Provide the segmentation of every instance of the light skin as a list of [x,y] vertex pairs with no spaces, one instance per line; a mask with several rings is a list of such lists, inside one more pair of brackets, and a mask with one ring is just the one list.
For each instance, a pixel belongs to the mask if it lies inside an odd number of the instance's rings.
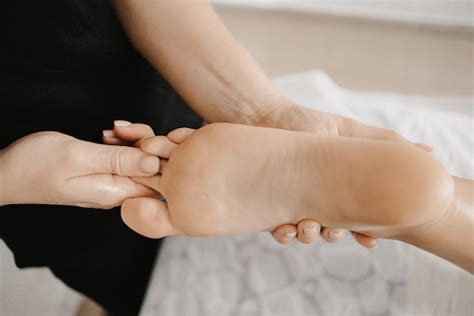
[[141,147],[145,152],[165,158],[156,177],[133,179],[160,192],[166,201],[150,198],[127,199],[122,206],[122,219],[133,229],[146,236],[157,238],[170,235],[209,236],[224,235],[275,229],[281,222],[296,223],[309,218],[317,219],[323,226],[340,227],[374,237],[401,240],[436,254],[473,273],[474,269],[474,250],[472,237],[474,225],[473,182],[450,176],[444,167],[428,153],[408,144],[352,138],[320,136],[314,134],[232,124],[211,124],[196,131],[185,129],[174,130],[167,137],[159,136],[141,141]]
[[[409,141],[392,131],[365,124],[352,119],[318,111],[296,104],[284,96],[271,82],[248,52],[239,44],[222,23],[207,0],[112,0],[119,18],[130,40],[138,51],[160,72],[180,95],[206,122],[226,122],[310,132],[322,135],[326,135],[388,140],[400,142]],[[298,231],[306,231],[293,225],[285,225],[273,233],[275,238],[283,243],[288,243],[297,236],[304,242],[311,242],[317,237],[317,233],[310,233],[303,237],[299,234],[295,235]],[[341,230],[322,228],[322,236],[329,241],[337,240],[342,234]],[[355,233],[356,240],[363,245],[373,247],[376,243],[375,239]],[[317,223],[305,221],[300,226],[307,226],[307,232],[314,225],[318,233],[320,228]],[[420,145],[430,152],[431,147],[421,144]]]
[[[328,242],[335,242],[341,239],[344,234],[344,230],[332,228],[324,228],[316,221],[312,219],[304,219],[295,224],[284,224],[275,229],[272,233],[273,237],[281,244],[287,244],[296,239],[303,243],[314,243],[320,236]],[[155,136],[153,130],[148,126],[144,124],[131,123],[126,121],[115,121],[113,130],[105,130],[103,133],[103,139],[106,144],[125,145],[140,147],[145,139]],[[369,237],[358,233],[352,232],[353,237],[360,245],[369,249],[375,248],[377,243],[375,238]],[[173,148],[179,143],[167,142],[167,147]],[[168,159],[161,157],[161,163],[166,164]],[[168,138],[160,137],[162,139],[171,140]]]
[[[216,16],[207,2],[193,1],[193,7],[182,7],[192,3],[188,1],[155,1],[151,3],[147,1],[116,1],[116,7],[121,19],[131,38],[138,48],[172,84],[196,111],[208,121],[226,121],[259,125],[265,125],[291,129],[297,128],[321,133],[364,136],[379,138],[400,138],[395,133],[365,125],[351,120],[312,110],[292,103],[273,87],[268,79],[249,55],[231,36]],[[312,233],[297,234],[302,242],[311,242],[316,239],[321,228],[317,223],[307,221],[300,223],[308,229],[298,229]],[[286,225],[274,232],[274,236],[282,243],[289,243],[298,231],[295,225]],[[330,241],[336,240],[341,231],[324,228],[321,235]],[[87,181],[83,181],[83,191],[96,186],[104,188],[100,181],[91,185],[92,177]],[[202,25],[201,32],[197,37],[189,32],[193,24]],[[76,202],[73,198],[71,203],[83,205],[96,205],[96,197],[91,197],[91,201]],[[60,204],[68,203],[66,198],[61,197],[49,203]],[[196,75],[209,80],[190,81],[189,78]],[[5,203],[16,203],[14,198],[4,197]],[[177,27],[162,27],[159,23],[171,23]],[[126,195],[119,193],[113,200],[118,201]],[[21,197],[23,189],[17,189],[15,195]],[[375,245],[375,240],[364,243],[369,246]],[[37,198],[38,201],[49,201],[51,198]],[[362,236],[355,236],[362,241],[368,241]],[[185,56],[175,54],[177,48]],[[130,191],[128,196],[136,196],[136,192]],[[103,209],[111,205],[97,205]],[[156,45],[156,43],[167,43],[171,45]],[[226,63],[232,58],[233,64]],[[159,27],[160,32],[156,32],[155,27]],[[10,187],[19,187],[11,183]],[[95,167],[88,165],[88,170]],[[18,203],[24,203],[20,198]]]
[[121,205],[126,198],[145,196],[157,196],[155,192],[131,180],[130,176],[149,176],[157,173],[159,166],[159,159],[155,156],[145,154],[141,150],[134,148],[104,145],[82,141],[67,135],[55,132],[41,132],[32,134],[22,138],[0,151],[0,205],[19,204],[47,204],[66,205],[107,209]]
[[113,3],[119,18],[131,41],[139,52],[160,72],[187,103],[195,111],[207,122],[226,122],[312,132],[325,135],[379,139],[404,142],[409,141],[392,131],[364,124],[355,120],[319,111],[296,104],[284,96],[272,83],[252,57],[232,36],[220,20],[207,0],[114,0]]
[[[154,155],[148,155],[136,148],[102,145],[79,140],[65,134],[54,132],[40,132],[23,137],[4,149],[0,150],[0,206],[16,204],[38,204],[65,205],[101,209],[109,209],[121,205],[124,200],[135,197],[157,197],[157,192],[135,182],[130,178],[135,176],[144,177],[155,175],[159,169],[159,159]],[[142,124],[135,124],[133,129],[125,129],[122,121],[118,121],[116,129],[123,138],[122,144],[131,139],[154,135],[150,127]],[[287,225],[273,235],[280,243],[287,243],[296,237],[292,235],[296,229],[295,225]],[[319,234],[320,225],[313,221],[302,223],[313,228],[310,233],[300,234],[300,240],[307,243],[314,242]],[[104,138],[109,140],[110,144],[118,145],[116,141],[107,137],[105,132]],[[373,247],[371,243],[361,244],[367,247]],[[327,238],[333,242],[340,238]],[[121,129],[126,131],[120,134]]]
[[[156,67],[196,112],[209,122],[231,122],[313,132],[318,134],[393,140],[403,142],[407,141],[393,132],[364,124],[353,120],[317,111],[295,104],[282,95],[271,83],[245,49],[240,46],[221,23],[207,1],[159,0],[115,0],[114,4],[120,19],[131,40],[139,51]],[[100,208],[110,208],[119,204],[127,197],[148,196],[151,192],[131,182],[126,176],[138,175],[137,168],[127,169],[137,159],[128,156],[123,148],[104,150],[62,134],[56,135],[33,134],[0,151],[0,205],[28,203],[49,204],[62,204]],[[282,243],[289,242],[296,237],[286,237],[302,230],[293,225],[284,225],[273,234]],[[376,245],[374,240],[355,233],[356,239],[364,245]],[[316,238],[321,226],[316,226],[313,233],[301,238],[303,242],[310,242]],[[337,240],[329,234],[336,231],[324,227],[321,234],[329,240]],[[95,157],[98,152],[103,158],[104,163],[99,168]],[[57,139],[62,137],[66,146],[59,149]],[[314,222],[303,221],[300,226],[313,226]],[[27,152],[28,156],[20,157],[19,152]],[[57,156],[66,155],[66,159],[58,160]],[[75,147],[73,153],[66,154],[71,147]],[[104,203],[101,197],[104,193],[107,198]]]

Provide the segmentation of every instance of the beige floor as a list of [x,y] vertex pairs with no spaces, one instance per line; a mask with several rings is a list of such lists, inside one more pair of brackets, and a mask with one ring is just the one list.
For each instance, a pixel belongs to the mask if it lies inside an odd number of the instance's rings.
[[235,37],[251,52],[269,75],[276,75],[313,68],[318,68],[327,72],[340,86],[357,89],[384,90],[398,92],[432,95],[473,94],[474,84],[473,72],[474,32],[460,29],[438,29],[406,24],[371,21],[354,18],[341,18],[305,13],[225,7],[217,6],[216,10]]
[[[473,63],[474,41],[472,32],[458,29],[437,29],[392,23],[388,23],[348,18],[338,18],[312,14],[217,7],[216,10],[235,37],[248,49],[261,65],[266,73],[273,76],[315,68],[324,70],[343,87],[355,89],[382,90],[397,92],[431,95],[474,95]],[[77,315],[98,316],[104,314],[96,304],[88,300],[82,306]]]

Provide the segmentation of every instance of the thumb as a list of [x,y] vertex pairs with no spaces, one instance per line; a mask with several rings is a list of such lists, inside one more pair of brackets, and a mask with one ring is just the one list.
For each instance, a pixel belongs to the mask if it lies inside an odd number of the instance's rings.
[[112,174],[130,177],[143,177],[152,176],[158,173],[159,169],[159,158],[145,153],[139,149],[131,147],[121,146],[115,146],[90,143],[92,147],[88,151],[88,163],[87,161],[89,171],[95,173]]

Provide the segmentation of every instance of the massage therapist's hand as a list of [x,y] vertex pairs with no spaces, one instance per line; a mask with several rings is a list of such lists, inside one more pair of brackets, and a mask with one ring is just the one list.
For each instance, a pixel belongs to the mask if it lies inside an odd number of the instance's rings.
[[47,204],[66,205],[106,209],[120,205],[123,200],[134,197],[149,196],[155,196],[155,192],[131,180],[128,176],[150,176],[156,174],[159,168],[159,161],[157,157],[147,155],[138,149],[128,147],[103,145],[79,140],[67,135],[55,132],[38,132],[22,138],[0,151],[0,205],[15,204]]
[[[358,121],[354,119],[320,111],[294,103],[286,98],[282,97],[280,101],[263,115],[255,119],[256,125],[261,126],[286,129],[289,130],[309,132],[324,136],[335,136],[364,138],[374,140],[376,139],[381,140],[399,142],[412,143],[394,131],[374,126]],[[420,143],[413,143],[418,147],[424,151],[431,152],[432,148],[428,145]]]
[[[314,109],[298,105],[283,97],[281,102],[276,102],[275,106],[263,116],[255,120],[255,125],[267,127],[278,128],[297,131],[304,131],[326,136],[336,136],[386,140],[386,141],[403,142],[409,143],[409,141],[394,131],[369,125],[350,118],[319,111]],[[353,231],[352,235],[358,243],[367,248],[371,248],[375,247],[377,243],[376,239]],[[330,242],[337,241],[342,235],[342,230],[327,228],[323,228],[322,233],[323,238]],[[298,232],[305,231],[307,225],[314,225],[314,221],[303,221],[295,228]],[[274,236],[278,241],[279,232],[289,229],[295,225],[282,225],[274,232]],[[426,144],[416,144],[416,146],[425,151],[431,152],[432,148]]]

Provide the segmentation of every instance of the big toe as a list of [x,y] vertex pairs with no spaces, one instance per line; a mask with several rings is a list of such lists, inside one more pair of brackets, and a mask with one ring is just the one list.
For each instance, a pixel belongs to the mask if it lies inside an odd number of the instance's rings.
[[177,146],[177,144],[171,141],[165,136],[154,136],[156,137],[151,137],[143,140],[141,144],[141,149],[146,153],[158,156],[162,158],[168,159],[173,151]]
[[124,201],[121,208],[121,215],[122,219],[126,225],[136,232],[150,238],[161,238],[166,236],[175,235],[175,230],[171,223],[167,205],[165,202],[152,198],[135,198],[133,199],[129,199]]
[[167,135],[168,139],[177,144],[180,144],[194,133],[195,129],[187,128],[179,128],[172,131]]

